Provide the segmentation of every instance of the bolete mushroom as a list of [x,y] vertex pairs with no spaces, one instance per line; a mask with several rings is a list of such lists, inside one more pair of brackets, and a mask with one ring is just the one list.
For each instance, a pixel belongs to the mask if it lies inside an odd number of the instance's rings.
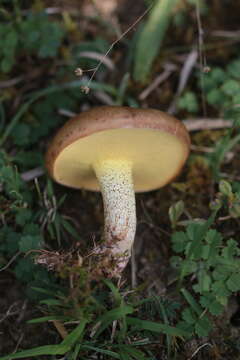
[[[161,187],[168,183],[178,175],[189,154],[190,140],[188,133],[185,127],[179,120],[161,111],[150,109],[137,109],[128,107],[102,106],[82,113],[67,122],[58,132],[50,145],[46,157],[46,166],[51,176],[59,183],[70,187],[102,192],[104,207],[105,220],[103,242],[95,252],[101,255],[105,259],[102,263],[102,272],[111,276],[117,276],[125,267],[130,257],[135,235],[136,227],[135,192],[143,192],[153,190]],[[106,256],[112,266],[111,271],[106,268]]]

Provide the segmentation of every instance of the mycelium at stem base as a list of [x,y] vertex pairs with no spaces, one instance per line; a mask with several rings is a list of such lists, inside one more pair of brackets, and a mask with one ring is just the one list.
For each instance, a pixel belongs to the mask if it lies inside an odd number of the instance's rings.
[[104,206],[104,215],[105,221],[104,228],[103,243],[98,250],[100,254],[105,254],[114,262],[111,276],[115,276],[120,273],[126,266],[131,255],[131,250],[134,240],[136,229],[136,220],[135,197],[132,175],[132,165],[130,161],[124,160],[105,160],[94,163],[93,167],[99,182],[102,194]]

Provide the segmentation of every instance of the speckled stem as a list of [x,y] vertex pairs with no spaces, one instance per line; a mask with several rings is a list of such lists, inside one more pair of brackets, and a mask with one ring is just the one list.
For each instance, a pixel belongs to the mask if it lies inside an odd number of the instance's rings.
[[103,197],[105,222],[104,229],[104,239],[105,241],[102,248],[102,251],[108,251],[114,260],[116,260],[116,269],[121,272],[125,267],[131,255],[131,250],[134,240],[136,228],[136,220],[135,197],[132,175],[131,163],[129,161],[121,160],[107,160],[95,164],[94,168],[99,181]]

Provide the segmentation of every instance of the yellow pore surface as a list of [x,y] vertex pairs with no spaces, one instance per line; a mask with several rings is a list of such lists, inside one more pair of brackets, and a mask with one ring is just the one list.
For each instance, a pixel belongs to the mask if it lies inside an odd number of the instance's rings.
[[181,141],[175,136],[169,133],[158,130],[148,129],[141,129],[124,128],[120,129],[115,129],[98,132],[89,136],[81,138],[68,146],[59,154],[54,164],[54,179],[60,183],[71,187],[97,191],[99,190],[99,185],[94,170],[94,164],[100,163],[107,160],[117,160],[121,163],[125,160],[132,162],[132,172],[135,191],[147,191],[161,187],[177,175],[186,159],[188,152],[186,144]]

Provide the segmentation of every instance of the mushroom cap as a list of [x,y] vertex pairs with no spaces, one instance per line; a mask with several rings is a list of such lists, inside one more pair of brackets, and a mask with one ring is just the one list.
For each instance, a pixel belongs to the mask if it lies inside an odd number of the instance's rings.
[[100,190],[94,170],[94,164],[107,160],[131,161],[134,186],[136,192],[148,191],[162,187],[177,176],[188,157],[190,145],[190,138],[184,125],[177,119],[163,112],[153,109],[139,109],[127,107],[109,106],[101,106],[84,112],[69,120],[57,133],[50,145],[46,155],[46,166],[50,174],[57,182],[70,187],[96,191]]

